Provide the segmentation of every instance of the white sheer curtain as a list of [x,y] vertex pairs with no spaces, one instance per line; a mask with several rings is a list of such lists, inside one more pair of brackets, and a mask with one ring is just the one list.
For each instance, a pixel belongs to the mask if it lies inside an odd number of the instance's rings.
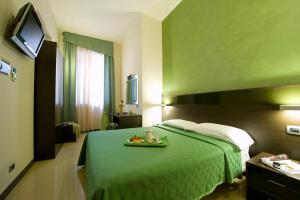
[[104,55],[81,47],[77,47],[76,56],[76,107],[77,119],[82,131],[87,131],[99,129],[101,128],[101,116],[103,111],[104,101]]

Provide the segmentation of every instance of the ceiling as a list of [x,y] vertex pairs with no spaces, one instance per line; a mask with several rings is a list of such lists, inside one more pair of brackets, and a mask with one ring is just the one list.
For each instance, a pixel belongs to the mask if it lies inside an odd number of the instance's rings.
[[144,14],[161,21],[183,0],[48,0],[58,26],[61,31],[66,31],[89,36],[117,42],[122,42],[122,40],[132,23],[142,14]]

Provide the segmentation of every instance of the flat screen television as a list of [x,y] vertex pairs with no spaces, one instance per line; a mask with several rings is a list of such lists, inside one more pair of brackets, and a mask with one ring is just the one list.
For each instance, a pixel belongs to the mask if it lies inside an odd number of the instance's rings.
[[33,5],[30,3],[28,3],[22,7],[19,11],[12,26],[11,36],[10,37],[11,39],[25,54],[34,59],[37,56],[40,49],[42,45],[45,35],[42,25],[35,10],[34,9]]
[[132,74],[127,77],[127,89],[126,100],[126,104],[138,104],[138,75],[136,75]]

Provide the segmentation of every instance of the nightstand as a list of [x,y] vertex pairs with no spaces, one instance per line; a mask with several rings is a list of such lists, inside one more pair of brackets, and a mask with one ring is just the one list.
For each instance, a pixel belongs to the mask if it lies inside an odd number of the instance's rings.
[[246,163],[246,199],[249,200],[274,199],[278,200],[282,199],[295,200],[300,200],[300,180],[286,175],[279,172],[267,166],[260,162],[260,158],[265,157],[271,156],[273,154],[266,153],[264,152],[257,155],[251,159]]
[[118,129],[131,128],[138,127],[142,127],[142,115],[134,114],[114,114],[113,117],[113,123],[119,124],[118,125]]

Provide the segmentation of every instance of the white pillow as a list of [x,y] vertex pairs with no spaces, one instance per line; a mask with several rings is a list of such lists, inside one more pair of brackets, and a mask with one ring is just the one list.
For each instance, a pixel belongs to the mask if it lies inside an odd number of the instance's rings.
[[190,127],[189,131],[190,130],[197,133],[209,136],[223,140],[227,141],[237,146],[240,150],[247,148],[253,144],[254,142],[247,132],[241,129],[235,127],[218,124],[210,123],[201,123],[196,126]]
[[190,121],[179,119],[173,119],[169,120],[162,122],[162,125],[164,125],[172,127],[179,128],[177,129],[189,130],[194,126],[198,125],[197,123]]

